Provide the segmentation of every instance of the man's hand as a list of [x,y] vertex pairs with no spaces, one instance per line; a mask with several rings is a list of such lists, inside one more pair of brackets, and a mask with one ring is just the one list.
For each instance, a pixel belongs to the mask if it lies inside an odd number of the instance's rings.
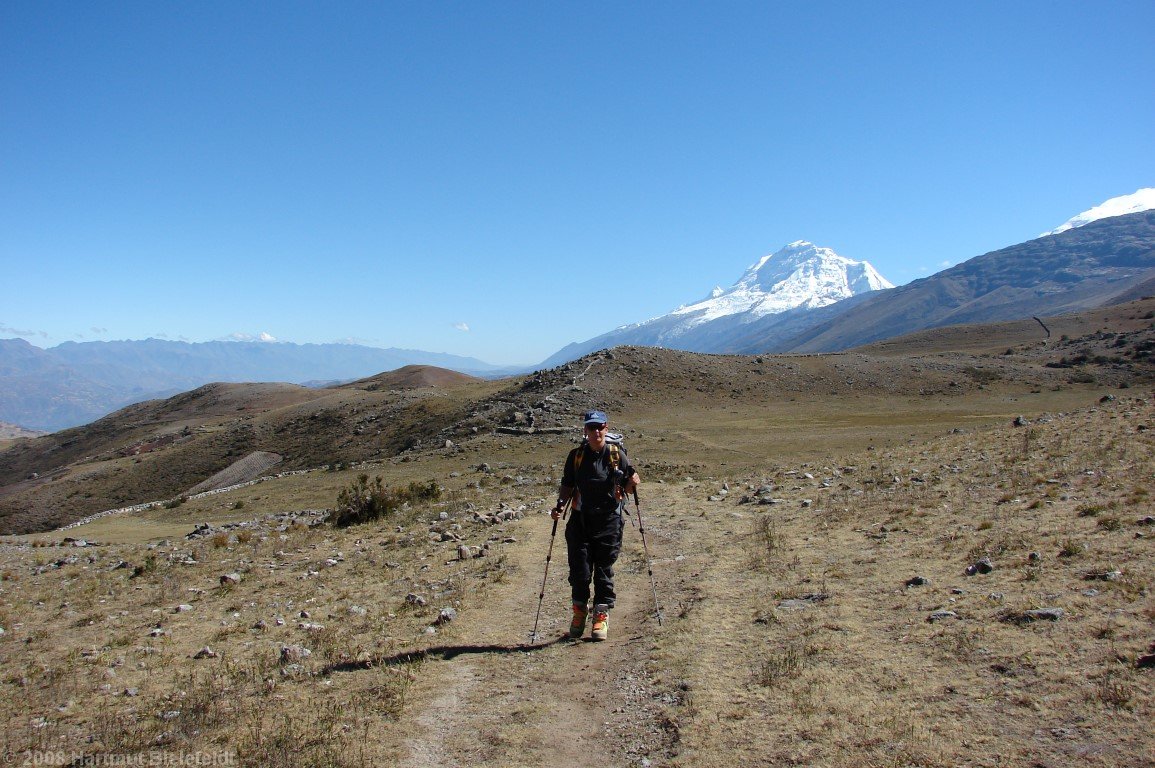
[[557,520],[561,517],[563,510],[561,504],[557,504],[551,511],[551,515],[552,519]]

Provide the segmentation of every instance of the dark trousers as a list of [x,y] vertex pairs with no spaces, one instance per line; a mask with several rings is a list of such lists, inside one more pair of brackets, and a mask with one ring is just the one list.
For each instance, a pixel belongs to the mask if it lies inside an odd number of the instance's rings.
[[594,605],[604,604],[611,609],[615,604],[614,577],[613,566],[620,554],[624,524],[623,516],[615,509],[605,510],[577,511],[569,520],[565,528],[569,566],[569,580],[574,604],[585,604],[589,602],[591,578],[594,586]]

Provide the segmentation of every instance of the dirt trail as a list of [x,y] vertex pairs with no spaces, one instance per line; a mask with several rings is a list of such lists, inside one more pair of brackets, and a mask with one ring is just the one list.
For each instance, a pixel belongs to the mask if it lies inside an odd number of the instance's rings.
[[[455,650],[424,663],[407,708],[413,727],[401,751],[405,768],[441,768],[479,764],[509,766],[574,765],[592,762],[606,766],[660,765],[670,758],[674,743],[646,668],[659,628],[653,614],[653,599],[637,527],[627,524],[623,552],[616,569],[619,598],[611,615],[610,640],[603,642],[581,641],[563,640],[569,621],[569,592],[563,526],[559,524],[541,614],[538,644],[528,649],[552,526],[547,515],[535,515],[523,523],[519,544],[508,549],[509,580],[495,587],[488,606],[464,612],[442,644]],[[656,573],[664,567],[671,578],[676,545],[668,526],[644,505],[643,510]]]

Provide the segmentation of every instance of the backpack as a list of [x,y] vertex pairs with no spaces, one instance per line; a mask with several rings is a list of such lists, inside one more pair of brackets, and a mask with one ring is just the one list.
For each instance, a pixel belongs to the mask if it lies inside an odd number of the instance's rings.
[[[607,432],[605,439],[606,443],[610,450],[610,458],[612,469],[616,472],[619,468],[621,451],[624,451],[624,435],[620,433]],[[583,437],[582,441],[575,456],[574,468],[575,474],[580,467],[584,454],[583,448],[588,444],[588,438]]]
[[[607,432],[605,440],[610,452],[610,460],[612,471],[616,477],[619,470],[621,452],[625,450],[624,443],[624,435],[620,433]],[[583,436],[581,444],[575,449],[574,462],[575,483],[585,453],[583,449],[588,445],[588,438]],[[575,510],[580,508],[580,496],[575,486],[574,494],[576,503]],[[615,494],[620,502],[621,496],[621,485],[615,482]]]

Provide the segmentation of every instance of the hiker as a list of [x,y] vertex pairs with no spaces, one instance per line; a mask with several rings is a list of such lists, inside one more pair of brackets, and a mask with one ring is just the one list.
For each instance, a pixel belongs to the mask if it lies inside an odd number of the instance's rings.
[[608,636],[608,614],[615,604],[613,566],[620,552],[624,525],[623,498],[636,489],[640,479],[619,442],[607,442],[608,419],[604,411],[592,410],[583,414],[584,438],[582,444],[569,452],[565,463],[557,504],[552,511],[553,520],[559,518],[566,503],[572,499],[572,514],[565,529],[573,607],[569,636],[577,640],[584,634],[589,608],[591,577],[593,582],[594,614],[591,632],[592,640],[605,640]]

